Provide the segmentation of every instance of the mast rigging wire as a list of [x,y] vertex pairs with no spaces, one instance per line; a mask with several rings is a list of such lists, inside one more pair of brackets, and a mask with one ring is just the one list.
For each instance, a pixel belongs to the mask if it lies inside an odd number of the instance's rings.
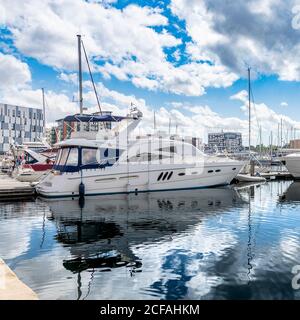
[[87,55],[83,41],[84,40],[81,40],[82,48],[83,46],[84,53],[88,68],[91,79],[93,86],[94,91],[96,98],[100,113],[102,116],[102,112],[100,103],[97,91],[95,85],[93,77]]

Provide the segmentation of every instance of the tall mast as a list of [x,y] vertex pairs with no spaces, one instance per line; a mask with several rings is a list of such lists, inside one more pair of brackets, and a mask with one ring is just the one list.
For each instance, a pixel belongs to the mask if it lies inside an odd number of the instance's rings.
[[248,97],[249,113],[249,155],[251,155],[251,85],[250,81],[251,83],[250,72],[250,67],[248,67]]
[[46,131],[46,120],[45,105],[45,99],[44,88],[41,88],[42,92],[42,96],[43,108],[43,120],[44,134]]
[[78,55],[79,77],[79,101],[80,113],[82,116],[83,112],[83,105],[82,88],[82,70],[81,53],[81,35],[77,35],[78,41]]
[[283,126],[283,121],[281,117],[280,126],[280,144],[281,153],[282,155],[282,150],[283,144],[282,146],[283,140],[283,132],[282,134]]
[[260,144],[260,148],[259,146],[260,152],[260,157],[262,154],[262,129],[260,125],[259,130]]

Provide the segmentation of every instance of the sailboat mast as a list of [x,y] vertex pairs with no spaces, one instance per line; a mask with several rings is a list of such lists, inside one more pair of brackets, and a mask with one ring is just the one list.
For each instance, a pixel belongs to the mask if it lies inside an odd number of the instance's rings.
[[83,112],[83,105],[82,88],[82,69],[81,52],[81,35],[77,35],[78,41],[78,55],[79,77],[79,101],[80,113],[82,116]]
[[251,88],[250,67],[248,67],[248,96],[249,112],[249,143],[248,141],[249,145],[249,155],[251,155]]
[[43,110],[43,120],[44,134],[46,131],[46,120],[45,105],[45,99],[44,88],[41,88],[42,92],[42,96]]

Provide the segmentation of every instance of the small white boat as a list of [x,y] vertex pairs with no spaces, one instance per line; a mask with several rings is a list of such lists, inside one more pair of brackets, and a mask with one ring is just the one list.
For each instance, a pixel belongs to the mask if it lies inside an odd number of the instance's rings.
[[259,176],[252,176],[249,174],[238,174],[235,179],[239,181],[240,182],[264,182],[267,180],[263,177]]

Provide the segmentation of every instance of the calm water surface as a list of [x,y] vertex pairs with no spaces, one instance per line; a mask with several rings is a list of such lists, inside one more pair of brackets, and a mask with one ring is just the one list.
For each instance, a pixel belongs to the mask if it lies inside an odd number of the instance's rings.
[[0,255],[19,277],[37,293],[40,299],[300,299],[300,290],[293,290],[291,283],[293,266],[300,264],[300,183],[284,182],[272,182],[258,186],[144,194],[137,195],[87,198],[84,203],[74,200],[45,201],[38,199],[34,202],[0,203]]

